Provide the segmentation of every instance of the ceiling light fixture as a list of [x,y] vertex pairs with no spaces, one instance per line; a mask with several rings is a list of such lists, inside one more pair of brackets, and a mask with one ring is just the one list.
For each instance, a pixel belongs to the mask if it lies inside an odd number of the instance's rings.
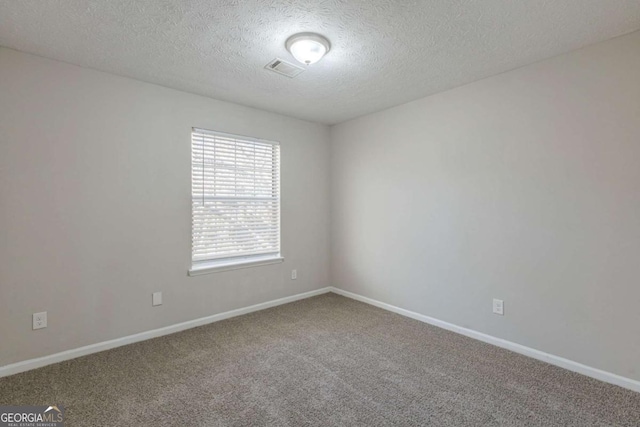
[[315,33],[300,33],[292,36],[286,41],[286,47],[296,60],[303,64],[308,65],[318,62],[331,48],[330,42],[324,37]]

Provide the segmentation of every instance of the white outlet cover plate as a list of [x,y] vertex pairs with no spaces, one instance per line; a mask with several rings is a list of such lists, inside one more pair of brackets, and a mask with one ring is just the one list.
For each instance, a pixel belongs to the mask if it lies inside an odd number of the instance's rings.
[[47,312],[41,312],[37,313],[34,313],[32,317],[33,326],[33,330],[41,329],[47,327]]
[[162,292],[154,292],[152,296],[152,304],[153,306],[157,306],[162,305]]
[[499,299],[493,299],[493,313],[496,314],[500,315],[504,315],[504,301]]

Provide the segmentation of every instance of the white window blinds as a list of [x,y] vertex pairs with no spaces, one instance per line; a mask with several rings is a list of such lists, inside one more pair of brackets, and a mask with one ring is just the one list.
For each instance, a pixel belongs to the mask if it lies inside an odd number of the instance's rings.
[[205,262],[248,258],[252,259],[272,254],[276,257],[280,252],[280,169],[279,144],[270,142],[193,128],[192,136],[192,260],[194,265]]

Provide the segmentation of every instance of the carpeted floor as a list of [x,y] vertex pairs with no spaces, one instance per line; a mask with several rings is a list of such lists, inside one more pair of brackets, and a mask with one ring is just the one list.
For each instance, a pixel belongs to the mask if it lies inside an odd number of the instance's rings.
[[66,426],[337,426],[341,425],[380,426],[498,426],[587,426],[640,425],[640,395],[535,360],[333,294],[327,294],[294,303],[0,379],[0,405],[61,404],[66,409]]

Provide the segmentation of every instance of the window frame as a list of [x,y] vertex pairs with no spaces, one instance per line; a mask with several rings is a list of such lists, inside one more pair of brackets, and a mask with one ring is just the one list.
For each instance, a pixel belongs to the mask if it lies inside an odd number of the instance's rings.
[[197,276],[216,272],[233,270],[281,263],[285,260],[282,254],[282,203],[281,184],[282,180],[281,169],[281,144],[277,141],[268,140],[264,139],[195,127],[193,127],[190,134],[191,138],[190,144],[192,156],[193,156],[193,137],[194,133],[201,133],[240,140],[244,142],[250,142],[274,145],[278,147],[277,181],[278,189],[278,220],[277,224],[278,244],[278,252],[264,254],[242,255],[206,260],[198,260],[194,261],[193,257],[194,227],[193,223],[194,213],[194,204],[193,182],[194,168],[193,157],[190,162],[191,170],[191,254],[191,267],[188,271],[188,276]]

